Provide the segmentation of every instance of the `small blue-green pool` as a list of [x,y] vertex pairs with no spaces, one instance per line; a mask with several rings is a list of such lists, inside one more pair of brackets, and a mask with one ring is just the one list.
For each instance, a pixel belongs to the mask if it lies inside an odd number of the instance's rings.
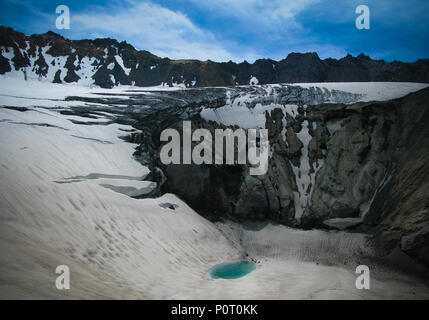
[[215,279],[219,278],[228,279],[234,279],[242,277],[253,271],[256,267],[255,263],[251,262],[236,262],[232,263],[224,263],[213,266],[209,271],[210,276]]

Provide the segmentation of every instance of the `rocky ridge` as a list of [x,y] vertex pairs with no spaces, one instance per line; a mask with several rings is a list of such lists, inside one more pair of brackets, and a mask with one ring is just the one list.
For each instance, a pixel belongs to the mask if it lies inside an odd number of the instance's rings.
[[174,60],[158,57],[147,51],[135,49],[132,45],[109,38],[89,40],[69,40],[51,31],[44,34],[27,35],[7,27],[0,27],[0,74],[8,74],[25,79],[36,79],[57,83],[77,83],[85,85],[95,85],[105,88],[111,88],[118,85],[153,86],[163,85],[189,87],[224,86],[256,84],[310,82],[392,81],[429,83],[429,59],[422,59],[410,64],[397,61],[388,63],[382,60],[373,60],[368,56],[362,54],[356,57],[350,55],[338,60],[329,58],[321,60],[316,53],[291,53],[284,60],[260,59],[251,64],[245,61],[241,63],[188,60]]

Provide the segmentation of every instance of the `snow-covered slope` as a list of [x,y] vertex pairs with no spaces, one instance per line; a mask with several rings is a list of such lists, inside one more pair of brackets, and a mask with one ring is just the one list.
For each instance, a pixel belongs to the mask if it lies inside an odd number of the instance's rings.
[[[366,263],[375,266],[371,259],[372,252],[364,235],[321,231],[300,231],[281,226],[267,225],[258,231],[231,223],[213,223],[203,218],[174,195],[168,194],[156,199],[139,199],[129,196],[148,192],[154,187],[150,180],[145,180],[149,170],[133,159],[135,144],[126,142],[118,137],[138,131],[130,126],[111,122],[112,114],[106,111],[98,112],[96,117],[72,115],[66,111],[81,104],[88,108],[98,108],[97,103],[67,101],[64,96],[107,97],[113,92],[70,85],[64,86],[23,83],[15,88],[5,81],[0,87],[0,298],[117,298],[166,299],[189,298],[246,299],[377,298],[429,298],[429,291],[425,285],[407,276],[374,268],[370,292],[355,289],[355,267],[363,254],[369,257]],[[257,269],[245,277],[235,280],[210,279],[207,272],[213,265],[227,261],[236,261],[249,258],[257,261]],[[55,288],[55,268],[59,265],[68,265],[71,271],[71,290],[61,292]],[[128,99],[138,92],[128,92],[126,88],[120,88],[121,99]],[[168,208],[165,203],[177,204],[176,210]]]

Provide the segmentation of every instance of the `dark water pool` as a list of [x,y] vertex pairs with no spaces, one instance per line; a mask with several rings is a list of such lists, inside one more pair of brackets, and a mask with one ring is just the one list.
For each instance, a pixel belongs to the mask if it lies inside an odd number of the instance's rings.
[[253,271],[256,267],[255,263],[251,262],[235,262],[231,263],[224,263],[213,266],[209,271],[210,276],[215,279],[219,278],[228,279],[234,279],[242,277]]

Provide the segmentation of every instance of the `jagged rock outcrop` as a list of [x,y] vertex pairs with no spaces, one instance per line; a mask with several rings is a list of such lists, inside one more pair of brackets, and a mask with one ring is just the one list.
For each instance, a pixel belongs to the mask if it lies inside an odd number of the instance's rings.
[[381,105],[377,103],[363,103],[349,106],[341,105],[324,105],[310,108],[307,117],[320,120],[315,125],[328,129],[323,133],[312,138],[321,149],[315,147],[314,151],[320,158],[320,150],[325,149],[322,168],[318,171],[310,206],[304,217],[305,223],[320,223],[322,219],[355,218],[365,214],[371,199],[391,168],[393,154],[395,147],[395,125],[396,121],[392,105],[388,103]]
[[185,60],[174,60],[158,57],[145,50],[139,51],[126,42],[119,42],[113,39],[77,40],[69,40],[51,31],[44,34],[27,35],[6,27],[0,27],[0,74],[13,73],[26,79],[40,79],[57,83],[64,83],[76,82],[87,85],[95,85],[105,88],[110,88],[117,85],[133,85],[138,86],[177,85],[188,87],[247,85],[255,81],[260,84],[278,83],[355,81],[390,81],[429,82],[429,59],[422,59],[410,64],[396,61],[389,63],[382,60],[374,60],[362,54],[356,57],[350,55],[338,60],[329,58],[322,61],[316,53],[292,53],[282,60],[260,59],[251,64],[246,61],[238,64],[233,62],[219,63],[211,61]]

